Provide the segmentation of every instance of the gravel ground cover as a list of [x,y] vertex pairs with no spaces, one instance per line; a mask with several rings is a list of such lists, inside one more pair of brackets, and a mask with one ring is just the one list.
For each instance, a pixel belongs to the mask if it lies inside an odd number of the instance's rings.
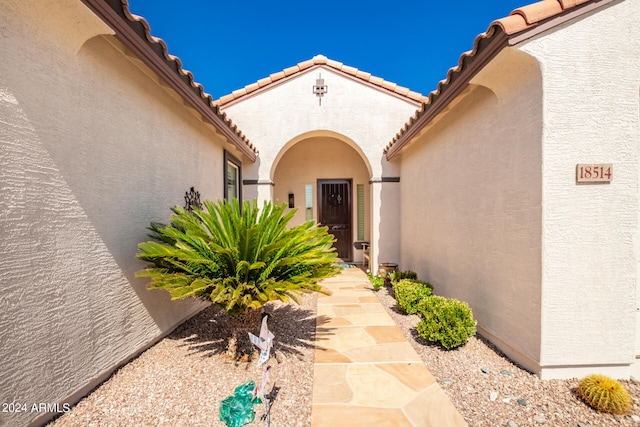
[[632,381],[622,381],[633,397],[633,409],[628,415],[621,416],[598,413],[582,402],[575,394],[578,383],[577,379],[544,381],[515,365],[488,342],[479,337],[473,337],[463,346],[454,350],[446,351],[435,345],[430,344],[417,335],[415,328],[420,319],[418,315],[405,315],[396,308],[392,288],[386,286],[377,293],[378,298],[459,411],[471,427],[496,426],[514,427],[535,426],[599,427],[616,426],[640,426],[640,385]]
[[[259,383],[262,373],[255,363],[230,362],[224,355],[226,340],[230,332],[226,325],[225,314],[212,306],[183,324],[167,337],[120,369],[109,379],[67,413],[50,424],[55,427],[80,426],[225,426],[219,419],[219,404],[224,398],[233,394],[234,388],[252,379]],[[629,415],[620,416],[597,413],[576,397],[577,380],[543,381],[513,364],[489,343],[478,337],[472,337],[467,344],[457,350],[447,351],[423,341],[414,330],[420,317],[405,315],[398,311],[390,287],[385,287],[376,294],[382,304],[471,427],[560,426],[575,427],[640,426],[640,386],[631,380],[623,382],[634,398],[633,408]],[[304,296],[301,306],[272,303],[265,308],[270,315],[269,326],[275,336],[274,350],[268,365],[273,366],[268,388],[273,399],[270,424],[275,427],[308,427],[310,423],[313,371],[313,342],[315,331],[316,295]],[[257,405],[255,425],[267,425],[258,419],[264,414],[265,405]]]
[[[262,377],[262,369],[257,367],[257,362],[234,362],[225,357],[226,343],[230,331],[226,325],[226,314],[213,305],[181,325],[171,334],[118,370],[114,375],[77,404],[72,410],[48,425],[53,427],[122,426],[172,426],[226,426],[219,419],[219,404],[225,398],[232,395],[235,388],[253,379],[259,385]],[[269,303],[264,310],[271,315],[268,324],[275,337],[272,358],[263,366],[272,366],[267,390],[273,399],[270,416],[272,426],[306,427],[310,425],[313,370],[313,343],[315,330],[316,295],[307,295],[301,298],[301,305],[276,303]],[[250,425],[267,425],[259,419],[265,412],[265,404],[254,406],[257,420]]]

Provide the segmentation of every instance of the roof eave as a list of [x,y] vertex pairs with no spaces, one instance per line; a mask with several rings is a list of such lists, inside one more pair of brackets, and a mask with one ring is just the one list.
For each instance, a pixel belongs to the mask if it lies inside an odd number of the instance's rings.
[[[122,16],[110,5],[108,0],[83,0],[81,1],[114,30],[116,38],[121,42],[146,64],[154,72],[183,98],[187,104],[193,108],[232,144],[236,147],[252,161],[257,160],[257,154],[247,141],[240,136],[236,127],[221,114],[218,107],[213,104],[210,96],[205,96],[201,87],[195,88],[185,82],[172,67],[157,54],[146,41],[144,41]],[[117,4],[123,7],[119,0],[117,0]]]
[[[415,117],[401,129],[394,139],[385,149],[386,158],[389,160],[396,156],[403,147],[423,129],[457,96],[464,90],[475,75],[506,47],[515,45],[584,14],[609,4],[624,0],[582,0],[562,12],[543,20],[534,22],[527,22],[521,14],[518,19],[522,22],[520,27],[504,28],[504,20],[493,21],[486,34],[485,40],[490,40],[489,44],[483,46],[479,45],[474,54],[462,55],[457,71],[450,72],[451,76],[439,84],[439,91],[429,96],[428,102],[424,104]],[[464,66],[465,59],[476,58],[468,68]],[[477,40],[482,41],[482,35]],[[513,14],[506,18],[514,17]]]
[[[508,46],[509,36],[496,26],[492,35],[484,39],[484,46],[479,47],[476,55],[463,57],[458,70],[451,72],[447,83],[443,84],[439,92],[429,95],[429,102],[425,103],[414,120],[393,145],[389,146],[386,152],[386,159],[390,160],[397,155],[402,148],[415,136],[452,101],[466,88],[471,79],[495,57],[504,47]],[[465,60],[470,60],[469,64],[465,66]]]

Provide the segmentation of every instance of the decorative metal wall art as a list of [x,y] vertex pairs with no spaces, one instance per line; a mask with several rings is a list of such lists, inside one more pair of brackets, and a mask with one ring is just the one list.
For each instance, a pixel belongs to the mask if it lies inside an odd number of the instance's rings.
[[342,205],[342,201],[343,199],[341,195],[335,193],[330,195],[329,203],[334,206],[338,206]]
[[191,187],[189,192],[185,192],[185,201],[185,207],[184,207],[187,211],[192,212],[193,208],[200,209],[203,207],[200,201],[200,193],[193,188],[195,187]]

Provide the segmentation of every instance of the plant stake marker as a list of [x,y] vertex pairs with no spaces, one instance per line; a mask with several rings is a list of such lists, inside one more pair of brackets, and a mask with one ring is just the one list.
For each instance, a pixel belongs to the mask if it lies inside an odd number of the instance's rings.
[[[257,346],[261,350],[260,357],[258,361],[258,367],[262,366],[269,358],[272,345],[275,337],[271,331],[269,331],[267,324],[268,316],[264,316],[261,327],[260,334],[258,337],[250,333],[248,333],[251,343]],[[266,395],[266,386],[270,377],[271,365],[263,369],[262,381],[260,387],[254,390],[254,397],[258,396],[262,396],[265,404],[265,418],[267,423],[267,427],[270,427],[270,403]]]

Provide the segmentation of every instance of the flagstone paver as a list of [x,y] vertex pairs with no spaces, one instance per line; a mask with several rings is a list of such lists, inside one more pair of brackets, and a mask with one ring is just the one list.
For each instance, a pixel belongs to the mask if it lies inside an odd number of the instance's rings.
[[314,360],[314,378],[311,427],[356,427],[360,426],[393,427],[461,427],[467,424],[440,387],[425,365],[386,312],[373,292],[366,276],[360,269],[352,268],[343,271],[340,275],[324,281],[323,285],[333,293],[329,296],[319,295]]

